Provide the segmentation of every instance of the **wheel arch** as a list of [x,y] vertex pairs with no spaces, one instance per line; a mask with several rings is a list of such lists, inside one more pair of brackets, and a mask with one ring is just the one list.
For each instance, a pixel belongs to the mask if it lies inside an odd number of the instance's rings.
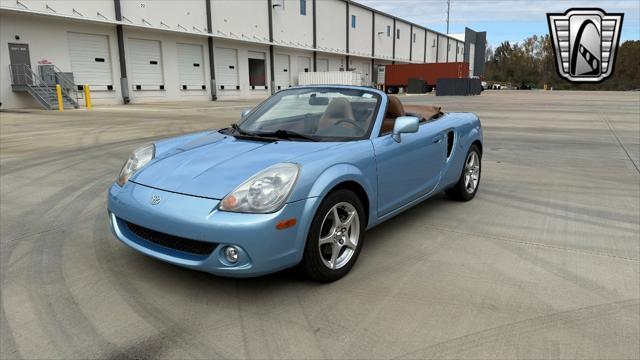
[[327,169],[315,180],[308,193],[308,197],[317,197],[322,200],[330,193],[339,189],[345,188],[355,193],[361,201],[366,212],[366,224],[370,225],[371,219],[375,218],[377,186],[377,180],[371,179],[357,167],[351,164],[344,163],[335,165]]
[[369,222],[370,216],[370,210],[369,197],[365,190],[358,182],[352,180],[348,180],[337,184],[326,193],[325,197],[334,192],[343,189],[348,190],[354,193],[358,197],[362,204],[364,208],[365,212],[366,224],[370,223]]
[[476,139],[476,140],[472,142],[471,146],[476,145],[478,148],[480,152],[480,156],[482,156],[483,151],[483,147],[482,142],[478,139]]

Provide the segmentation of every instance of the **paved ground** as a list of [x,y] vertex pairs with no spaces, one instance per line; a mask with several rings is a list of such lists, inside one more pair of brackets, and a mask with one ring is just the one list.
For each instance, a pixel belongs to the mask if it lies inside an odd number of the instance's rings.
[[105,107],[92,111],[0,113],[1,279],[0,358],[419,358],[640,358],[640,93],[528,92],[497,91],[470,98],[403,97],[403,101],[442,104],[447,111],[475,111],[481,116],[485,131],[484,177],[477,198],[469,203],[454,203],[439,196],[370,231],[358,265],[348,277],[327,286],[309,282],[288,271],[264,278],[240,280],[224,279],[171,266],[136,253],[115,240],[106,229],[105,192],[131,149],[148,140],[232,123],[247,103],[237,102]]

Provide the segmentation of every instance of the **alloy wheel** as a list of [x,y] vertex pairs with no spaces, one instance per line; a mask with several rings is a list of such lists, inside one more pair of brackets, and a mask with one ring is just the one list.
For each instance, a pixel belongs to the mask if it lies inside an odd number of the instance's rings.
[[465,190],[470,194],[474,193],[478,185],[479,180],[480,176],[480,160],[478,155],[475,151],[471,151],[468,156],[465,163],[464,176],[464,180]]
[[340,202],[332,207],[324,217],[321,227],[319,239],[319,253],[323,264],[331,270],[337,270],[349,263],[357,248],[360,235],[360,225],[358,212],[354,206],[347,202]]

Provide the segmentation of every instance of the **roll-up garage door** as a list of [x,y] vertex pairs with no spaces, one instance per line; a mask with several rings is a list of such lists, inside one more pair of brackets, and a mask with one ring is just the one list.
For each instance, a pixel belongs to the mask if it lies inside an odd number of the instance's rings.
[[370,85],[371,81],[370,67],[370,63],[368,62],[361,62],[363,63],[358,63],[356,67],[357,71],[361,74],[363,85],[368,86]]
[[183,44],[177,43],[178,60],[178,64],[180,87],[183,90],[206,89],[205,82],[204,64],[203,57],[203,49],[201,45],[187,44]]
[[294,76],[294,84],[297,85],[298,81],[299,73],[307,72],[311,72],[312,71],[311,66],[311,58],[309,57],[305,57],[299,56],[298,59],[297,68],[297,72]]
[[327,59],[322,59],[318,58],[316,63],[317,69],[316,71],[319,72],[325,72],[329,71],[329,60]]
[[164,83],[161,54],[161,46],[160,41],[139,39],[133,39],[129,38],[129,48],[132,78],[132,86],[134,90],[164,90]]
[[216,81],[220,90],[239,89],[238,70],[237,49],[222,48],[216,47],[215,50],[215,61]]
[[284,89],[290,87],[290,60],[289,55],[275,54],[274,58],[275,72],[275,82],[276,90]]
[[85,34],[69,32],[68,37],[71,65],[75,83],[79,85],[89,84],[92,90],[113,90],[113,80],[109,47],[108,37],[104,35]]

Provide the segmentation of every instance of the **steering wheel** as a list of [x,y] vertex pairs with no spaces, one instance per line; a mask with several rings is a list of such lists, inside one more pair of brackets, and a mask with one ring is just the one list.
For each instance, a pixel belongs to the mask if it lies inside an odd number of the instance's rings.
[[335,121],[335,125],[339,125],[341,123],[347,123],[352,126],[364,133],[366,132],[366,130],[356,122],[353,120],[347,119],[343,119],[336,122]]

